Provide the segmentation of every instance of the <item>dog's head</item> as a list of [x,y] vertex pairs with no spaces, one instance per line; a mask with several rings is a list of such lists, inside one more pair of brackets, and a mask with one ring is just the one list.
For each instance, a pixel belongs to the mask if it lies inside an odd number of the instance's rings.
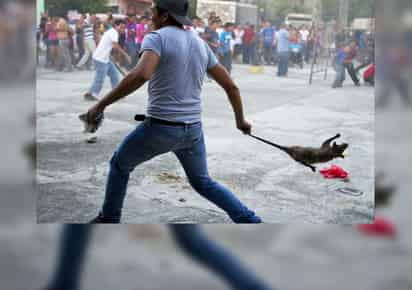
[[345,157],[344,154],[345,150],[349,147],[349,144],[345,143],[339,144],[339,145],[335,142],[333,142],[332,149],[333,154],[335,157],[339,157],[343,158]]

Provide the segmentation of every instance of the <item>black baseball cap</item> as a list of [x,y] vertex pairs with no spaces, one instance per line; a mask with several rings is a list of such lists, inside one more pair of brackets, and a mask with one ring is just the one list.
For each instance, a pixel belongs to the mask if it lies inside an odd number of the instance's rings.
[[189,4],[187,0],[155,0],[154,3],[155,6],[167,11],[177,22],[183,25],[192,26],[192,22],[188,16]]

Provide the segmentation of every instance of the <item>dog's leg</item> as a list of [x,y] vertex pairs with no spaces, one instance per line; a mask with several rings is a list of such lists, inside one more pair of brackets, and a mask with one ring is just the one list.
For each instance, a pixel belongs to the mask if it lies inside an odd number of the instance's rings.
[[339,134],[335,135],[335,136],[331,138],[326,140],[322,145],[322,147],[329,146],[331,142],[341,137],[341,134]]
[[316,167],[309,164],[303,161],[297,161],[300,163],[305,166],[310,168],[313,172],[316,172]]

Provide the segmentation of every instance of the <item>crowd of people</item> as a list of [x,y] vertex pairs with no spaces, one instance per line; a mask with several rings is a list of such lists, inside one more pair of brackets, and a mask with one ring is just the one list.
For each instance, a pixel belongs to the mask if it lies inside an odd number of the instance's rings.
[[[359,74],[362,69],[367,68],[363,74],[363,78],[366,83],[373,86],[375,82],[375,42],[374,35],[371,33],[367,34],[359,31],[350,35],[341,30],[335,35],[335,46],[336,52],[334,62],[334,67],[336,71],[336,78],[331,88],[341,88],[345,79],[346,70],[356,86],[360,86],[360,79]],[[360,64],[355,68],[354,59],[358,59]]]
[[[349,35],[342,30],[334,32],[334,39],[330,41],[325,28],[321,26],[305,25],[297,26],[282,24],[276,26],[268,21],[264,21],[258,26],[248,23],[243,25],[229,22],[224,23],[215,12],[211,12],[207,20],[196,17],[192,19],[194,25],[186,28],[195,32],[205,40],[229,73],[231,72],[233,62],[254,65],[278,65],[277,77],[287,77],[290,64],[302,67],[306,64],[310,63],[316,51],[323,49],[332,50],[334,68],[337,73],[332,88],[342,87],[345,77],[346,69],[356,85],[360,85],[359,70],[366,68],[369,73],[365,81],[373,86],[374,80],[371,68],[366,67],[373,62],[374,54],[373,34],[368,34],[361,32]],[[95,15],[81,15],[75,20],[68,20],[68,18],[43,16],[37,33],[38,47],[43,47],[46,52],[46,67],[69,72],[75,68],[81,70],[93,68],[93,55],[100,40],[105,32],[112,28],[115,18],[112,13],[107,13],[104,17]],[[117,50],[113,53],[118,63],[130,70],[136,65],[139,57],[139,51],[144,37],[152,28],[150,15],[146,14],[139,16],[133,11],[129,11],[122,19],[126,23],[125,31],[119,34],[119,44],[129,57],[126,57]],[[367,58],[362,52],[361,66],[354,68],[354,59],[360,59],[359,51],[367,51]]]
[[219,58],[220,61],[230,73],[233,60],[238,63],[257,65],[278,65],[278,76],[287,76],[289,63],[302,67],[304,63],[309,63],[316,47],[321,45],[321,36],[323,31],[310,25],[301,25],[297,26],[283,24],[276,26],[269,21],[264,21],[258,26],[248,23],[243,25],[234,23],[223,23],[221,18],[210,12],[207,27],[202,19],[196,17],[193,22],[191,29],[197,32],[209,45]]
[[[46,54],[46,59],[45,66],[60,71],[71,71],[75,68],[80,70],[87,69],[91,69],[93,65],[92,59],[98,45],[104,33],[112,28],[116,19],[111,12],[103,17],[93,14],[81,15],[75,20],[70,20],[65,17],[49,16],[47,14],[42,16],[37,34],[38,51],[45,50]],[[119,42],[122,47],[126,50],[132,59],[129,68],[137,62],[137,54],[141,43],[145,34],[149,33],[150,19],[145,16],[139,18],[135,15],[130,15],[127,19],[127,30],[120,35]]]
[[[239,63],[256,65],[260,64],[273,65],[277,63],[280,55],[285,49],[289,51],[291,46],[298,44],[301,48],[303,61],[308,63],[314,47],[319,39],[318,32],[305,25],[300,27],[284,26],[288,33],[286,38],[282,37],[281,29],[278,29],[267,20],[259,26],[248,23],[242,25],[228,22],[224,24],[219,16],[212,12],[209,16],[207,26],[203,20],[197,17],[193,18],[193,26],[186,28],[194,31],[209,44],[229,72],[233,60]],[[91,67],[91,57],[103,33],[112,27],[115,19],[109,12],[105,17],[98,17],[94,15],[80,15],[75,21],[62,17],[44,15],[41,19],[37,35],[38,46],[46,51],[46,67],[64,71],[70,71],[75,67],[82,69]],[[126,67],[131,68],[136,64],[140,47],[144,37],[151,29],[151,21],[150,16],[146,15],[139,16],[134,13],[128,13],[125,18],[126,32],[120,36],[119,43],[126,51],[133,61]]]

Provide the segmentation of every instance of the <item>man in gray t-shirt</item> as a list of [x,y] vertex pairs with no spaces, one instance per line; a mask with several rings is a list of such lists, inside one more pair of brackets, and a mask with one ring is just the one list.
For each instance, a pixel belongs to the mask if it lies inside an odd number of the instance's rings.
[[168,26],[152,32],[145,36],[140,53],[141,55],[146,51],[154,52],[160,59],[160,63],[149,82],[149,101],[147,113],[148,116],[170,121],[189,123],[201,122],[201,91],[206,72],[218,64],[216,57],[207,44],[194,31],[187,31],[175,26]]
[[250,210],[230,191],[213,180],[208,174],[205,145],[201,122],[201,89],[206,73],[213,77],[219,85],[223,87],[234,110],[237,128],[245,134],[251,134],[251,125],[245,120],[239,90],[226,71],[217,61],[209,46],[193,32],[184,30],[183,25],[190,25],[190,21],[187,17],[188,5],[187,0],[156,0],[152,8],[155,31],[147,35],[142,44],[139,63],[116,88],[89,110],[88,121],[93,124],[97,116],[104,112],[105,108],[133,92],[149,80],[149,103],[146,120],[126,137],[112,157],[103,207],[99,215],[90,223],[119,223],[130,174],[136,166],[161,154],[172,152],[176,155],[184,169],[191,185],[198,193],[226,212],[235,223],[260,223],[261,219]]

